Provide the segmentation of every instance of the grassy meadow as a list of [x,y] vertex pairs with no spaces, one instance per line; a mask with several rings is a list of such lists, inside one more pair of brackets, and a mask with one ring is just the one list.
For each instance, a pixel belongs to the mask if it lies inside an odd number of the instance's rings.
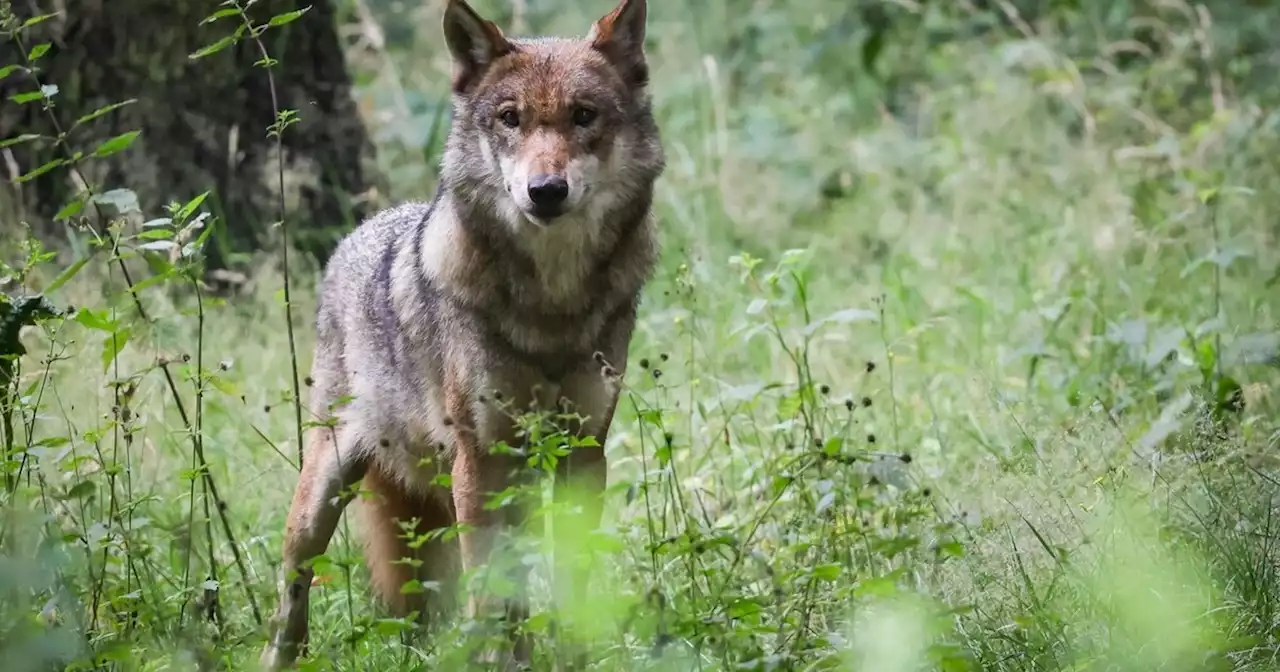
[[[605,526],[580,537],[594,569],[593,598],[551,618],[546,547],[535,538],[522,560],[534,568],[535,669],[554,669],[574,641],[586,647],[594,670],[1171,671],[1280,669],[1280,418],[1275,386],[1280,382],[1280,113],[1222,74],[1214,35],[1194,6],[1155,2],[1144,15],[1159,49],[1129,44],[1127,24],[1090,1],[1049,20],[1022,19],[1006,2],[989,11],[944,3],[880,3],[894,26],[874,41],[856,12],[833,0],[652,2],[648,42],[654,102],[669,161],[655,202],[664,245],[660,270],[647,288],[617,417],[609,437],[610,485]],[[13,297],[43,294],[53,306],[77,311],[23,328],[8,395],[0,541],[0,655],[6,669],[253,669],[276,598],[281,536],[298,469],[293,378],[278,250],[262,250],[240,292],[218,295],[201,288],[138,223],[168,215],[179,229],[203,208],[120,218],[86,262],[15,235],[1,242],[0,290]],[[447,115],[448,59],[439,34],[440,1],[356,4],[342,15],[359,102],[390,189],[385,202],[431,197]],[[461,620],[423,637],[370,605],[354,521],[344,517],[312,589],[310,670],[461,669],[480,635]],[[476,0],[477,10],[537,33],[582,34],[609,2]],[[310,369],[316,267],[294,258],[288,272],[299,379]],[[135,285],[159,273],[133,300],[112,254],[112,236]],[[57,114],[87,114],[61,99]],[[14,299],[0,323],[13,327]]]

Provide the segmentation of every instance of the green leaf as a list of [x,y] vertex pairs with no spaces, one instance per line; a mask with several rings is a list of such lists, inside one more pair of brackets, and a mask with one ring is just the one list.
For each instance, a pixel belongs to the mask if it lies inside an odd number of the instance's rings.
[[199,25],[204,25],[215,22],[220,19],[232,16],[240,16],[241,12],[238,8],[232,7],[228,7],[218,10],[204,18]]
[[19,135],[0,141],[0,149],[40,139],[44,136],[37,134],[24,133]]
[[862,65],[868,72],[875,73],[877,63],[885,45],[885,39],[887,30],[883,29],[874,30],[863,42],[861,46],[861,51]]
[[1227,413],[1235,413],[1243,410],[1244,406],[1243,390],[1239,383],[1229,376],[1222,376],[1215,387],[1215,399],[1214,414],[1220,417]]
[[191,60],[197,60],[209,56],[218,52],[233,44],[236,40],[236,36],[232,35],[228,35],[211,44],[204,47],[193,53],[187,57]]
[[726,612],[729,617],[735,619],[741,619],[758,614],[763,611],[759,598],[749,597],[741,597],[733,600],[726,608]]
[[44,95],[42,91],[38,90],[29,92],[21,93],[10,96],[10,101],[20,104],[25,104],[43,99]]
[[299,18],[308,11],[311,7],[306,7],[301,9],[274,16],[270,20],[268,25],[273,27],[287,24]]
[[860,581],[855,588],[854,594],[860,597],[889,597],[897,592],[896,577],[898,569],[888,575]]
[[82,192],[77,195],[60,210],[55,214],[54,221],[65,221],[78,214],[84,208],[86,192]]
[[97,489],[93,481],[85,480],[77,483],[67,491],[63,499],[78,499],[86,497],[92,494]]
[[239,388],[234,383],[216,375],[211,375],[209,379],[210,384],[216,389],[227,396],[238,399],[241,395]]
[[80,309],[76,314],[75,321],[84,326],[93,329],[110,332],[114,330],[117,323],[109,317],[105,310],[99,311],[94,311],[90,309]]
[[173,218],[176,222],[184,223],[205,200],[210,192],[206,191],[193,198],[176,212]]
[[964,557],[965,553],[965,548],[960,542],[954,541],[939,544],[936,550],[939,558],[956,557]]
[[21,65],[11,64],[1,67],[0,68],[0,80],[8,76],[14,72],[20,69],[25,71],[27,69]]
[[128,343],[131,337],[131,330],[126,327],[118,330],[104,339],[102,356],[103,368],[104,373],[109,369],[111,364],[124,349]]
[[90,259],[90,257],[84,257],[74,262],[57,276],[44,291],[45,294],[51,293],[65,284],[79,272]]
[[841,574],[843,569],[841,565],[832,563],[821,565],[814,567],[811,573],[814,578],[823,581],[832,581],[838,578]]
[[60,13],[51,13],[34,16],[28,19],[19,27],[19,31],[32,26],[36,25],[54,17],[59,16]]
[[36,44],[29,52],[27,57],[29,61],[36,61],[46,53],[47,53],[51,45],[47,43]]
[[167,229],[154,228],[147,230],[145,230],[138,234],[137,238],[145,240],[161,240],[168,239],[173,237],[173,232]]
[[[187,246],[195,250],[201,250],[214,229],[210,226],[206,226],[201,232],[199,236],[191,243]],[[184,256],[186,254],[184,250]]]
[[134,284],[130,289],[131,293],[136,293],[155,285],[159,284],[172,276],[175,270],[171,265],[159,272]]
[[412,630],[415,626],[413,623],[405,619],[384,618],[374,621],[373,626],[374,632],[383,637],[388,637]]
[[117,153],[129,147],[140,133],[140,131],[131,131],[126,133],[116,136],[102,143],[94,150],[93,155],[100,158],[109,156]]
[[59,158],[55,158],[39,167],[20,176],[13,181],[19,183],[23,183],[29,181],[54,169],[63,165],[65,161]]
[[652,425],[656,427],[662,427],[662,411],[657,409],[644,410],[639,414],[639,418],[644,422]]
[[90,113],[83,116],[77,119],[73,127],[92,121],[117,109],[136,103],[137,99],[129,99],[127,100],[110,104],[99,108]]

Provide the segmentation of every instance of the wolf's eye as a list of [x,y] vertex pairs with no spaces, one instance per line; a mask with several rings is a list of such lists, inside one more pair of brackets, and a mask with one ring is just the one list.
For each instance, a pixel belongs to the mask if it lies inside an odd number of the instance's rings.
[[511,128],[515,128],[519,126],[519,115],[515,110],[507,109],[500,113],[499,118],[505,125]]
[[592,109],[584,107],[578,107],[573,112],[573,121],[575,125],[582,127],[589,126],[597,117],[597,112]]

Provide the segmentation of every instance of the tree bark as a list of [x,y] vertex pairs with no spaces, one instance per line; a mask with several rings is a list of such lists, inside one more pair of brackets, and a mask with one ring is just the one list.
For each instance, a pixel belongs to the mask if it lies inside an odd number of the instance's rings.
[[[276,140],[267,134],[275,118],[266,69],[253,65],[261,58],[257,45],[249,38],[206,58],[191,60],[189,55],[235,31],[242,19],[232,15],[201,26],[201,21],[221,6],[213,0],[15,0],[13,9],[20,18],[57,11],[61,16],[29,28],[22,38],[27,49],[47,41],[51,47],[38,61],[40,83],[57,85],[54,113],[65,130],[79,117],[106,105],[132,99],[137,101],[72,130],[67,139],[72,148],[88,154],[105,139],[134,130],[142,132],[127,150],[108,157],[83,160],[78,166],[97,192],[122,187],[135,191],[146,218],[164,216],[163,205],[212,191],[206,203],[218,220],[208,252],[210,268],[234,267],[273,241],[279,210]],[[310,9],[294,22],[269,29],[261,38],[277,65],[272,69],[281,108],[296,111],[298,121],[284,132],[285,201],[295,247],[323,262],[339,238],[365,215],[379,180],[373,165],[373,148],[356,107],[331,0],[261,0],[248,10],[255,23],[265,24],[272,16],[309,5]],[[64,237],[65,228],[52,217],[78,191],[66,169],[56,169],[24,185],[7,185],[22,217],[47,241]],[[35,90],[31,78],[15,72],[0,82],[0,139],[23,133],[56,134],[39,102],[20,105],[8,100],[14,93]],[[36,168],[59,154],[51,141],[37,141],[0,149],[0,171],[21,173]],[[24,62],[15,42],[0,38],[0,66]]]

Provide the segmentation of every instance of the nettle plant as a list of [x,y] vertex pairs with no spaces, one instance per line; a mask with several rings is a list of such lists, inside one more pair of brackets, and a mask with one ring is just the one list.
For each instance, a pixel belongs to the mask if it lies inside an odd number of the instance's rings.
[[[262,626],[256,583],[220,484],[205,459],[206,408],[211,394],[242,400],[223,363],[206,362],[204,338],[207,317],[225,304],[204,286],[204,250],[212,229],[203,194],[187,195],[149,218],[125,186],[94,187],[79,167],[129,149],[140,131],[122,133],[90,148],[76,146],[76,131],[135,101],[122,100],[70,120],[55,83],[43,80],[40,64],[51,47],[28,38],[52,14],[21,20],[0,0],[0,28],[24,56],[22,62],[0,65],[0,76],[22,78],[26,87],[5,104],[39,105],[55,134],[26,133],[0,141],[0,147],[42,142],[57,155],[18,178],[19,183],[60,170],[81,187],[55,217],[83,240],[89,253],[57,273],[40,295],[26,292],[30,280],[55,263],[55,255],[29,235],[18,244],[21,261],[0,270],[0,464],[7,521],[0,529],[0,557],[19,571],[0,573],[0,641],[32,643],[24,650],[37,664],[58,661],[85,668],[129,660],[157,644],[168,650],[176,639],[207,658],[214,643]],[[807,254],[791,250],[771,270],[746,253],[732,259],[750,299],[738,336],[745,350],[759,349],[788,365],[779,379],[715,390],[716,358],[700,348],[707,312],[695,274],[681,266],[672,282],[682,314],[668,350],[632,359],[613,431],[630,435],[619,451],[639,465],[618,487],[621,507],[612,530],[582,531],[582,562],[591,562],[609,599],[537,612],[522,626],[538,638],[540,657],[562,659],[578,637],[601,644],[592,657],[632,668],[695,660],[740,669],[831,668],[840,665],[858,605],[911,592],[921,579],[913,568],[962,555],[954,523],[936,513],[931,491],[912,482],[910,456],[895,436],[879,437],[867,430],[886,403],[856,389],[872,376],[892,375],[892,361],[865,365],[863,381],[820,381],[813,371],[813,345],[824,329],[884,325],[883,311],[848,309],[819,318],[811,314]],[[176,435],[189,449],[189,466],[175,475],[185,496],[164,501],[136,481],[151,411],[137,399],[143,384],[158,384],[180,422]],[[315,561],[318,578],[340,571],[347,576],[347,618],[339,641],[312,641],[313,658],[303,666],[325,667],[363,642],[376,646],[415,627],[410,621],[353,615],[350,587],[355,555],[333,548]],[[546,475],[572,450],[597,447],[575,435],[573,411],[529,415],[512,409],[525,431],[523,445],[494,447],[524,455],[531,470]],[[305,9],[254,21],[253,0],[223,2],[204,22],[232,26],[228,34],[190,56],[208,59],[248,39],[269,75],[278,63],[266,51],[263,32],[300,18]],[[130,371],[119,354],[161,336],[163,327],[144,301],[144,291],[163,288],[178,298],[180,316],[194,323],[195,341]],[[58,386],[84,384],[62,363],[89,343],[106,382],[107,412],[82,426],[63,408]],[[302,417],[289,270],[283,163],[278,175],[284,310],[294,379],[283,400],[293,406],[296,445],[311,422]],[[424,653],[446,668],[495,632],[464,621],[429,644]],[[100,304],[73,308],[47,299],[88,267],[106,280]],[[495,495],[490,507],[509,506],[523,496],[546,503],[548,478]],[[275,121],[265,130],[278,141],[298,117],[282,107],[270,80]],[[929,654],[948,669],[965,669],[942,633]],[[43,350],[26,353],[19,333],[33,328]],[[513,561],[540,564],[536,545]],[[925,617],[947,620],[948,611],[929,606]],[[433,590],[435,586],[407,585],[406,591]],[[457,526],[431,533],[456,536]]]
[[[858,605],[913,592],[918,563],[944,562],[963,553],[954,524],[936,514],[930,489],[912,484],[910,453],[898,452],[866,429],[877,409],[871,397],[815,378],[812,346],[824,328],[883,322],[883,313],[852,309],[817,318],[810,311],[807,254],[790,250],[771,271],[760,260],[745,254],[732,258],[750,300],[746,320],[735,335],[747,346],[758,337],[771,354],[789,364],[782,380],[743,385],[711,394],[718,378],[714,354],[703,351],[705,309],[695,277],[686,264],[676,272],[674,292],[681,307],[670,351],[632,359],[630,383],[624,387],[619,417],[630,414],[628,459],[640,463],[639,478],[616,486],[626,491],[618,525],[610,540],[595,545],[615,551],[610,609],[590,612],[598,620],[607,611],[619,628],[613,654],[627,660],[704,662],[726,669],[794,669],[796,665],[839,666],[848,641],[847,627]],[[939,663],[958,665],[964,660],[957,649],[938,643],[930,652]],[[950,613],[938,607],[931,616],[946,622]],[[863,376],[877,376],[875,363],[866,363]]]
[[[51,44],[30,39],[34,29],[57,13],[19,19],[8,1],[0,1],[0,32],[17,47],[23,61],[0,65],[0,77],[18,78],[24,88],[6,103],[38,106],[54,134],[24,133],[0,141],[0,148],[32,143],[51,148],[54,157],[14,179],[20,184],[60,170],[79,190],[54,216],[87,251],[34,295],[26,291],[30,280],[55,264],[56,255],[29,234],[16,243],[21,261],[0,265],[0,458],[5,511],[14,524],[0,527],[0,557],[19,570],[0,578],[0,628],[23,664],[59,661],[89,668],[130,657],[128,642],[146,630],[154,637],[182,631],[200,614],[216,637],[226,623],[220,596],[225,573],[218,553],[228,549],[254,622],[261,623],[247,564],[203,450],[206,395],[216,393],[242,399],[224,374],[230,365],[207,366],[203,338],[207,313],[225,302],[209,295],[204,284],[204,249],[212,230],[209,212],[201,210],[209,192],[167,205],[160,217],[145,218],[134,193],[121,185],[105,190],[92,184],[80,167],[129,149],[140,133],[137,129],[107,139],[91,149],[76,146],[78,131],[137,101],[124,99],[70,120],[56,83],[44,80],[41,64]],[[188,486],[182,514],[161,506],[170,519],[152,520],[154,495],[134,487],[140,456],[138,437],[149,419],[135,408],[135,395],[145,380],[159,375],[191,449],[191,467],[176,475]],[[145,289],[163,286],[182,299],[181,315],[195,320],[194,352],[156,356],[149,366],[125,371],[118,356],[130,345],[156,335],[159,324],[142,298]],[[90,426],[77,425],[58,394],[59,386],[84,384],[76,371],[57,366],[87,339],[100,340],[100,364],[111,408]],[[240,22],[234,33],[191,55],[192,59],[208,57],[244,38],[255,42],[262,54],[258,67],[274,67],[260,38],[265,29],[292,22],[307,10],[288,12],[259,25],[248,14],[250,3],[227,2],[205,22],[235,17]],[[46,300],[88,267],[104,279],[101,305],[73,307]],[[277,138],[298,118],[275,103],[276,119],[267,131]],[[37,329],[46,351],[28,354],[19,333],[28,326]],[[292,351],[293,339],[286,264],[284,295]],[[280,226],[288,248],[281,165]],[[295,362],[293,400],[301,434]],[[214,541],[217,534],[225,536],[225,547]]]

